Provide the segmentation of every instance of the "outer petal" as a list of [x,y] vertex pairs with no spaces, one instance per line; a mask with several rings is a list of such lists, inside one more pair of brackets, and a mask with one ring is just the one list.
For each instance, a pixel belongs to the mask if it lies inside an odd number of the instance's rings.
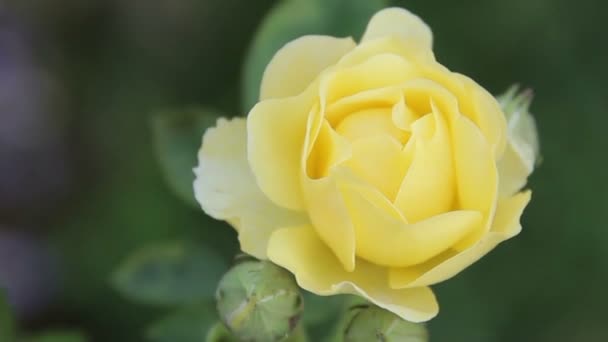
[[453,123],[452,132],[453,136],[454,158],[458,188],[457,199],[460,208],[480,211],[484,216],[486,224],[456,245],[456,250],[463,250],[469,247],[479,240],[483,234],[490,230],[490,224],[495,212],[498,187],[498,174],[494,155],[490,146],[480,131],[468,117],[461,116]]
[[277,52],[265,70],[261,84],[260,95],[261,100],[294,96],[302,92],[317,76],[324,69],[334,64],[349,51],[355,48],[356,44],[351,38],[338,38],[327,36],[310,35],[299,38],[290,42]]
[[527,191],[516,194],[512,197],[504,199],[499,202],[493,224],[492,230],[487,234],[476,244],[470,248],[459,253],[454,251],[449,251],[438,257],[423,264],[413,267],[394,269],[390,270],[390,284],[392,288],[407,288],[432,285],[448,279],[452,277],[479,259],[486,254],[500,243],[518,234],[521,230],[521,226],[519,220],[521,215],[531,196],[531,192]]
[[279,227],[302,223],[307,221],[304,215],[293,211],[281,208],[272,203],[260,190],[250,169],[247,160],[247,135],[245,118],[236,118],[230,121],[220,118],[216,127],[208,129],[203,138],[203,144],[199,152],[199,165],[195,170],[196,178],[194,184],[194,189],[196,197],[205,212],[216,219],[229,221],[238,231],[242,250],[259,258],[266,259],[266,247],[270,234]]
[[517,149],[512,142],[509,142],[506,148],[502,158],[498,164],[499,178],[499,190],[500,196],[509,196],[523,188],[527,182],[527,178],[533,170],[534,163],[529,163],[530,159],[525,158],[525,154],[519,153]]
[[287,98],[267,100],[260,102],[250,111],[247,122],[248,139],[247,143],[249,163],[260,187],[265,194],[276,204],[283,207],[296,210],[305,208],[300,181],[301,162],[309,115],[312,108],[318,87],[317,84],[312,84],[306,91],[297,96]]
[[482,87],[468,77],[457,73],[452,73],[452,76],[460,80],[464,86],[465,92],[460,98],[463,113],[473,120],[492,147],[497,158],[501,157],[505,148],[507,139],[507,125],[505,116],[496,99]]
[[356,269],[352,272],[346,272],[330,250],[320,240],[312,227],[308,226],[282,229],[275,232],[271,237],[268,249],[268,254],[271,261],[289,270],[294,274],[299,285],[303,288],[319,295],[330,295],[343,293],[356,294],[364,297],[375,304],[392,312],[409,321],[416,322],[426,321],[434,317],[438,312],[438,306],[431,290],[427,287],[423,287],[401,290],[395,290],[388,287],[386,270],[363,261],[358,261]]
[[511,113],[507,112],[508,118],[508,128],[509,134],[507,146],[504,154],[498,165],[499,171],[499,190],[501,196],[509,196],[518,191],[525,186],[528,177],[534,169],[539,153],[539,144],[535,121],[532,115],[525,110],[521,109]]
[[362,38],[362,42],[388,36],[397,36],[410,43],[415,44],[415,48],[430,50],[432,49],[432,33],[430,29],[419,17],[404,9],[400,8],[388,8],[378,12],[372,17]]

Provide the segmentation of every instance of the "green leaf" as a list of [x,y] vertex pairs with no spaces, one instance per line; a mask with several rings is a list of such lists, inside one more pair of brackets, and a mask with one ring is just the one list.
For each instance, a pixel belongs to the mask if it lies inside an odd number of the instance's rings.
[[372,15],[379,10],[387,6],[387,2],[383,0],[289,0],[281,2],[272,9],[262,23],[256,34],[245,61],[242,87],[243,105],[243,110],[246,114],[258,100],[260,83],[266,66],[277,51],[288,42],[303,35],[320,34],[344,37],[349,36],[359,39]]
[[0,341],[10,341],[14,339],[15,333],[15,324],[10,308],[10,306],[7,300],[3,291],[0,291]]
[[40,335],[33,336],[29,337],[23,339],[22,342],[84,342],[88,341],[83,335],[77,332],[65,331],[55,331],[51,332],[46,332]]
[[180,309],[174,312],[154,323],[147,329],[146,334],[147,340],[155,342],[204,342],[210,330],[217,321],[217,313],[213,304],[210,302]]
[[197,154],[202,142],[202,137],[206,129],[215,125],[216,119],[221,115],[213,110],[203,109],[191,109],[180,112],[165,113],[155,116],[152,121],[153,135],[158,157],[166,178],[170,186],[179,197],[191,205],[199,207],[195,199],[193,189],[194,174],[193,169],[197,164]]
[[145,247],[128,257],[113,275],[113,284],[117,290],[130,299],[149,304],[166,305],[174,305],[196,301],[213,299],[216,286],[227,267],[226,262],[214,251],[204,245],[191,242],[176,242],[159,245],[154,245]]
[[309,292],[304,292],[304,303],[305,309],[303,318],[306,325],[313,326],[323,325],[335,319],[340,311],[343,310],[349,298],[347,295],[319,296]]

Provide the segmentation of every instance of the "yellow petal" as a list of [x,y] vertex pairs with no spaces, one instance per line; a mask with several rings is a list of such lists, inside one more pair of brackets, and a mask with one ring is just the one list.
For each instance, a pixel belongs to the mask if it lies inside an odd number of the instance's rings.
[[411,126],[419,117],[415,114],[413,110],[406,106],[405,101],[403,95],[394,105],[391,112],[391,119],[394,126],[399,129],[404,131],[411,132]]
[[388,109],[394,106],[403,96],[403,92],[400,86],[394,86],[375,89],[365,90],[354,94],[350,96],[344,97],[330,104],[326,109],[325,117],[330,122],[333,127],[337,127],[341,121],[353,113],[366,110],[380,109],[384,108]]
[[248,142],[248,159],[259,186],[268,197],[278,205],[287,208],[297,210],[304,208],[300,178],[304,143],[306,135],[308,117],[315,101],[317,87],[314,83],[304,92],[298,96],[280,99],[266,100],[258,103],[250,112],[247,120]]
[[499,177],[499,191],[501,197],[512,195],[524,187],[527,181],[527,179],[533,169],[533,163],[531,167],[529,160],[525,157],[525,153],[520,153],[516,148],[512,142],[509,142],[501,159],[498,165]]
[[418,49],[432,50],[432,33],[430,29],[419,17],[404,9],[400,8],[388,8],[378,12],[372,17],[362,38],[362,42],[388,36],[397,36],[401,39],[412,44]]
[[496,157],[500,158],[505,149],[507,138],[507,126],[505,116],[500,107],[496,99],[483,88],[474,81],[466,76],[452,72],[453,78],[458,78],[464,86],[465,90],[464,94],[459,99],[465,109],[461,112],[470,118],[478,126],[485,138],[492,147]]
[[404,267],[422,263],[447,250],[454,244],[480,225],[481,221],[481,213],[474,211],[452,211],[409,225],[405,220],[395,217],[392,210],[386,210],[390,203],[382,196],[375,195],[369,191],[361,191],[358,187],[347,184],[341,184],[340,188],[343,195],[353,222],[356,236],[356,252],[358,256],[378,265],[394,267]]
[[412,76],[414,71],[412,64],[402,57],[397,55],[384,53],[376,55],[361,63],[351,67],[334,70],[325,74],[321,78],[320,92],[323,96],[322,99],[328,106],[339,99],[353,95],[363,91],[393,86],[402,83]]
[[523,211],[531,199],[531,190],[520,192],[508,198],[503,199],[499,201],[492,225],[491,233],[500,234],[506,240],[519,234],[522,228],[520,222],[520,218],[523,213]]
[[482,213],[487,223],[455,246],[456,250],[463,250],[475,243],[479,238],[489,230],[489,225],[494,214],[496,205],[498,186],[498,178],[496,164],[492,149],[479,130],[471,120],[464,116],[460,116],[454,121],[452,129],[453,138],[454,160],[456,170],[458,208],[478,211]]
[[406,106],[418,116],[422,116],[426,114],[434,112],[436,110],[446,117],[448,123],[451,123],[455,118],[459,116],[458,105],[457,99],[450,89],[446,88],[444,84],[425,78],[419,78],[410,80],[403,85]]
[[388,135],[401,144],[406,142],[409,134],[403,130],[398,128],[393,122],[392,115],[393,112],[389,106],[388,108],[376,108],[364,109],[354,112],[347,116],[337,125],[336,130],[339,134],[347,138],[351,141],[363,138],[374,137]]
[[[370,137],[355,140],[352,144],[352,158],[344,164],[353,171],[355,175],[366,182],[379,190],[389,199],[394,199],[407,169],[407,161],[402,152],[402,145],[392,137],[387,135],[378,135]],[[390,114],[387,113],[387,119],[390,123]]]
[[353,50],[340,59],[340,61],[336,64],[337,68],[343,68],[352,67],[363,63],[373,57],[382,54],[391,54],[403,58],[417,67],[416,69],[420,68],[427,63],[433,63],[435,59],[433,52],[429,49],[420,49],[415,43],[405,41],[397,36],[388,36],[383,38],[379,38],[362,42]]
[[[310,219],[322,240],[326,243],[347,270],[352,271],[355,266],[355,242],[352,224],[344,203],[337,189],[335,180],[332,174],[335,164],[349,157],[351,152],[350,147],[345,138],[340,136],[332,129],[324,118],[321,111],[322,106],[315,106],[310,115],[307,124],[307,133],[305,138],[304,149],[306,153],[302,158],[302,167],[300,171],[303,192],[306,206]],[[330,157],[321,159],[325,164],[327,171],[332,170],[332,173],[311,174],[307,163],[314,163],[320,159],[314,154],[321,155],[326,152]]]
[[473,246],[461,252],[449,251],[423,264],[411,267],[390,269],[390,286],[397,289],[432,285],[451,278],[492,250],[500,243],[518,234],[521,230],[520,219],[522,212],[530,200],[531,192],[525,191],[504,199],[499,202],[493,222],[492,230]]
[[267,244],[270,234],[277,228],[300,223],[307,222],[305,215],[275,206],[259,189],[247,161],[247,135],[245,118],[235,118],[230,121],[219,119],[216,126],[207,130],[203,139],[203,144],[198,154],[199,164],[195,170],[196,178],[194,184],[194,189],[196,197],[205,212],[216,219],[229,221],[238,230],[242,250],[259,258],[265,258]]
[[[416,222],[452,210],[455,196],[455,186],[453,158],[450,147],[450,140],[448,128],[442,115],[436,108],[434,114],[429,114],[414,122],[412,126],[413,134],[408,143],[415,145],[411,150],[407,148],[405,152],[412,155],[408,158],[412,162],[401,184],[395,200],[395,206],[401,210],[409,222]],[[428,130],[432,136],[425,139]]]
[[326,120],[322,120],[321,126],[307,161],[306,166],[308,177],[315,179],[326,177],[333,166],[351,157],[351,146],[347,139],[337,134]]
[[350,272],[355,269],[355,237],[351,219],[342,197],[338,191],[334,177],[330,175],[329,177],[317,179],[304,179],[303,183],[309,217],[320,238],[325,242],[341,263],[343,268]]
[[278,51],[267,66],[261,83],[260,96],[261,100],[294,96],[300,94],[319,74],[324,69],[334,64],[344,55],[355,47],[356,43],[350,38],[337,38],[328,36],[310,35],[293,40]]
[[428,321],[438,313],[438,306],[432,291],[427,287],[399,290],[389,289],[386,269],[371,264],[364,261],[358,261],[356,269],[352,272],[345,271],[341,264],[317,236],[314,229],[309,226],[296,227],[279,230],[272,234],[268,249],[268,254],[271,261],[289,270],[294,274],[299,285],[304,289],[319,295],[350,294],[355,294],[363,297],[375,304],[398,315],[403,319],[413,322]]

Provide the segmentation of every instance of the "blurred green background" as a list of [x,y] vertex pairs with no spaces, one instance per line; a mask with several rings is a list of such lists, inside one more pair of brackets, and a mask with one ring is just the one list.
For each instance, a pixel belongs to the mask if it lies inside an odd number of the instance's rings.
[[[140,341],[145,324],[164,315],[163,309],[129,303],[110,287],[110,274],[131,251],[149,242],[184,238],[204,240],[228,262],[236,250],[236,238],[230,228],[205,216],[202,211],[181,201],[168,187],[156,154],[151,118],[160,108],[214,107],[228,115],[242,115],[240,85],[245,57],[257,27],[276,0],[139,0],[119,1],[72,0],[38,1],[6,1],[0,5],[0,285],[6,286],[23,330],[35,332],[47,329],[73,328],[82,331],[93,341]],[[530,179],[534,197],[523,218],[524,232],[455,278],[436,287],[442,313],[430,323],[432,341],[492,342],[497,341],[608,341],[608,196],[607,167],[608,87],[608,26],[605,19],[608,3],[596,0],[409,1],[390,1],[421,16],[434,29],[436,58],[451,69],[469,75],[496,95],[515,82],[534,88],[536,96],[532,106],[540,132],[543,162]]]

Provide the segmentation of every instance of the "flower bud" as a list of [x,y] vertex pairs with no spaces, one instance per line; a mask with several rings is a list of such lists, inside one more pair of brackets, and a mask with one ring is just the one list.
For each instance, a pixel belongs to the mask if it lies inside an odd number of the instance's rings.
[[298,287],[292,275],[283,269],[267,261],[260,261],[253,259],[241,260],[226,273],[221,280],[216,293],[217,305],[221,320],[232,333],[242,341],[281,341],[288,337],[298,323],[303,309],[303,301]]
[[533,93],[531,89],[520,91],[518,85],[514,85],[503,94],[497,97],[497,99],[503,110],[507,124],[507,144],[503,155],[498,164],[499,172],[501,176],[501,181],[499,189],[500,196],[510,196],[518,192],[526,185],[528,177],[539,163],[539,142],[534,117],[530,114],[529,109],[533,97]]
[[345,326],[343,342],[369,342],[373,341],[394,342],[427,342],[429,337],[426,327],[422,324],[413,323],[405,320],[394,314],[377,306],[364,305],[351,308],[350,322]]
[[538,162],[539,146],[536,124],[534,118],[529,111],[530,106],[534,96],[533,90],[529,88],[521,91],[519,85],[513,85],[503,94],[497,97],[497,99],[503,110],[508,124],[508,133],[510,137],[510,141],[515,144],[519,153],[524,154],[524,158],[531,164],[528,166],[530,170],[534,167],[534,163]]
[[238,342],[226,328],[223,323],[218,322],[212,326],[207,333],[206,337],[205,342]]

